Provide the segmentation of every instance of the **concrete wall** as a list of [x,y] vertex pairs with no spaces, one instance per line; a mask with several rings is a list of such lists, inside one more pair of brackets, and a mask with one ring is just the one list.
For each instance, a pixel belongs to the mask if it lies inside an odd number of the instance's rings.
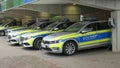
[[63,8],[63,15],[69,18],[73,21],[79,21],[80,20],[80,16],[81,14],[85,16],[86,17],[95,17],[99,19],[99,20],[108,19],[110,16],[110,11],[99,9],[97,9],[90,7],[78,5],[74,5],[70,4],[71,5],[64,5]]
[[81,13],[81,10],[79,6],[75,5],[63,5],[63,10],[62,8],[63,14],[62,12],[63,16],[64,16],[68,18],[72,21],[79,21],[80,17],[79,17]]
[[[120,3],[120,1],[118,0],[68,0],[69,2],[78,4],[82,5],[89,6],[97,8],[99,8],[107,10],[118,10],[119,6],[118,6],[115,4]],[[117,7],[116,8],[116,6],[117,6]]]
[[28,4],[30,5],[26,5],[19,8],[21,8],[25,9],[23,8],[35,11],[43,12],[47,12],[51,14],[61,14],[62,5],[58,4]]

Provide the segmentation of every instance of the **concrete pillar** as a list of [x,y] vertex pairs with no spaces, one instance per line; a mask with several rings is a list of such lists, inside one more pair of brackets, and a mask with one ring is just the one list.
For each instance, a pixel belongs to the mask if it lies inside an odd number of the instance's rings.
[[64,16],[68,18],[72,21],[80,21],[80,16],[81,10],[79,5],[64,5],[63,10],[63,12]]
[[111,13],[111,17],[114,18],[116,25],[116,27],[112,29],[112,46],[113,52],[120,52],[120,11],[112,11]]
[[22,19],[22,23],[27,23],[34,18],[31,16],[24,16]]
[[49,19],[51,15],[47,12],[41,12],[38,14],[39,20],[48,19]]

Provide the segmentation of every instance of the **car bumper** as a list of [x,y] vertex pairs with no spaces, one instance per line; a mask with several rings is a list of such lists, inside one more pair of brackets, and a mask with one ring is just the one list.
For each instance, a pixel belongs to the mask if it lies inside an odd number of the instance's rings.
[[18,44],[18,39],[12,39],[8,41],[11,43],[9,44]]
[[22,45],[25,47],[33,47],[34,38],[32,38],[21,42],[21,46]]
[[62,53],[63,52],[62,45],[64,43],[51,44],[47,44],[41,43],[41,45],[43,49],[49,51],[47,52],[58,53]]
[[23,47],[34,47],[28,43],[23,43],[20,45],[23,45]]
[[11,31],[6,31],[6,34],[8,37],[9,33],[13,32]]
[[9,35],[7,35],[7,40],[9,43],[12,37]]
[[18,44],[19,40],[18,41],[19,37],[13,37],[9,35],[7,37],[7,41],[11,43],[9,44]]

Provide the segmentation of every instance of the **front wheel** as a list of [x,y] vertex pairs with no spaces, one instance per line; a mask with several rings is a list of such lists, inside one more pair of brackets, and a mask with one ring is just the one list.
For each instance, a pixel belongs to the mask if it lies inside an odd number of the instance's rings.
[[35,39],[35,40],[33,44],[33,48],[37,50],[41,50],[42,49],[41,44],[42,38],[39,38]]
[[72,55],[77,51],[77,47],[76,43],[72,41],[69,41],[65,43],[63,47],[63,53],[66,55]]

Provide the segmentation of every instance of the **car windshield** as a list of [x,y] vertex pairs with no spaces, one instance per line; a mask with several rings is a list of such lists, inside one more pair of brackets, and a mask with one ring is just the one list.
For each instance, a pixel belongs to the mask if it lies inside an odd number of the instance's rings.
[[4,23],[0,25],[1,26],[3,26],[8,23]]
[[50,24],[51,23],[40,23],[36,25],[38,26],[33,29],[37,30],[42,30]]
[[37,27],[38,26],[42,24],[42,22],[37,22],[39,23],[35,23],[27,27],[27,29],[36,29]]
[[7,23],[2,25],[5,26],[3,27],[7,27],[10,23]]
[[48,26],[43,29],[45,30],[50,30],[58,24],[59,23],[54,23],[50,25],[48,25]]
[[64,30],[66,32],[77,32],[86,24],[82,23],[78,22],[80,23],[76,23]]
[[33,29],[38,25],[34,24],[30,26],[29,25],[28,29]]

